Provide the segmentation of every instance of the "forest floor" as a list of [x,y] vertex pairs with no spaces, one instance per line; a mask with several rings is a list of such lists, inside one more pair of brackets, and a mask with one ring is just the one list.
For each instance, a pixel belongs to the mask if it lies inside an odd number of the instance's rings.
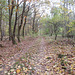
[[4,46],[1,48],[0,49],[0,75],[75,75],[75,46],[73,46],[75,43],[70,39],[66,39],[66,38],[54,41],[52,37],[43,37],[39,36],[41,37],[26,37],[25,39],[21,40],[23,42],[16,44],[18,45],[12,45],[11,42],[7,41],[6,42],[2,42],[0,43]]

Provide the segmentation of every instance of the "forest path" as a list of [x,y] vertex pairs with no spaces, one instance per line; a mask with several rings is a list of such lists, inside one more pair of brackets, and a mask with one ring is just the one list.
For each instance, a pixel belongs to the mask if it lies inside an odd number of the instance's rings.
[[[38,37],[38,38],[30,42],[28,42],[30,43],[24,46],[23,44],[25,43],[23,41],[22,44],[23,42],[22,47],[23,47],[21,51],[18,53],[14,55],[15,56],[11,58],[11,61],[9,58],[9,62],[7,59],[6,62],[7,62],[5,66],[4,67],[4,74],[1,74],[0,72],[0,75],[66,75],[70,74],[71,75],[75,75],[75,53],[74,51],[75,47],[72,47],[72,45],[67,45],[69,44],[66,45],[67,42],[64,43],[65,40],[61,41],[49,41],[49,39],[45,37]],[[60,58],[59,55],[65,55],[64,57]],[[62,63],[65,65],[63,67]],[[69,70],[72,69],[72,71]],[[61,61],[65,61],[63,62]],[[65,44],[62,44],[63,43]]]
[[[19,68],[21,66],[21,68],[23,69],[21,70],[23,75],[24,73],[25,75],[26,68],[25,64],[26,65],[28,66],[28,70],[27,68],[28,72],[29,70],[28,75],[38,75],[36,74],[42,75],[43,74],[44,75],[46,70],[45,68],[47,67],[44,65],[43,65],[46,61],[45,62],[46,58],[45,60],[46,51],[45,40],[43,37],[41,37],[39,38],[38,39],[34,41],[35,42],[31,44],[27,49],[23,50],[20,52],[14,55],[15,56],[10,59],[8,59],[10,60],[5,62],[7,62],[4,69],[5,71],[3,72],[6,72],[2,75],[6,74],[4,75],[9,74],[13,74],[13,72],[10,72],[14,70],[15,71],[14,74],[15,75],[17,75],[15,73],[17,73],[17,69],[18,69],[21,69]],[[16,66],[18,67],[14,67],[14,66],[14,63]],[[24,57],[22,61],[22,59],[23,55]],[[16,62],[18,63],[16,64],[15,64]],[[20,75],[21,75],[21,73],[20,71]],[[14,68],[15,68],[16,68],[15,70]],[[22,65],[24,66],[22,66],[21,65]]]
[[45,69],[45,65],[44,67],[42,64],[44,61],[45,55],[46,53],[45,48],[46,50],[44,38],[41,38],[41,42],[40,43],[38,51],[37,49],[37,54],[35,54],[32,56],[33,60],[32,58],[31,63],[34,63],[34,67],[35,71],[34,75],[36,75],[40,73],[40,72],[43,73],[44,73]]

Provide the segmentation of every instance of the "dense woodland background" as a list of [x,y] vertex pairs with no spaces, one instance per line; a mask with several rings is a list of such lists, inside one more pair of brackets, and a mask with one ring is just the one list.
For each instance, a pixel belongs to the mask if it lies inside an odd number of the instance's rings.
[[75,0],[36,0],[0,0],[0,75],[75,75]]
[[[38,0],[37,1],[33,0],[24,0],[26,1],[22,0],[23,1],[15,0],[0,0],[0,40],[2,41],[4,36],[5,37],[8,38],[9,36],[9,40],[12,40],[12,43],[15,44],[16,44],[16,42],[15,38],[17,37],[19,43],[20,41],[20,36],[30,35],[34,34],[39,35],[51,35],[49,36],[55,35],[55,41],[57,37],[57,35],[61,35],[62,37],[75,38],[75,3],[74,5],[75,1],[73,0],[61,0],[59,4],[58,2],[52,4],[54,5],[51,8],[51,2],[47,0],[46,1],[42,1]],[[44,13],[49,9],[50,7],[50,9],[49,13]],[[60,6],[55,6],[58,5]]]

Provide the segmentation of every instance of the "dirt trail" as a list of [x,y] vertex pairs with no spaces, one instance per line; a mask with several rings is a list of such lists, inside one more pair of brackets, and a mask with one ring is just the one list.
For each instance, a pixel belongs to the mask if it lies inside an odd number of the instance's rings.
[[[60,53],[60,51],[63,51],[64,46],[62,47],[58,47],[61,46],[52,42],[52,45],[51,43],[49,44],[47,40],[46,42],[46,39],[42,37],[40,37],[38,38],[33,42],[30,43],[28,47],[27,46],[27,45],[25,45],[26,47],[25,48],[22,43],[22,46],[24,47],[23,50],[22,50],[18,53],[14,55],[15,56],[10,59],[5,61],[7,65],[5,65],[4,69],[6,69],[13,66],[14,63],[18,61],[18,59],[24,55],[24,58],[21,58],[21,60],[19,60],[20,64],[24,67],[22,67],[18,64],[15,65],[18,67],[19,65],[20,69],[18,70],[20,70],[19,74],[12,74],[15,75],[60,75],[58,74],[66,75],[70,74],[73,75],[75,74],[75,70],[73,69],[72,70],[72,74],[71,72],[68,72],[68,68],[69,70],[72,65],[72,68],[74,67],[74,60],[75,56],[71,56],[70,53],[68,57],[67,55],[65,59],[63,56],[63,59],[59,58],[58,57],[58,53]],[[64,61],[63,63],[66,67],[65,71],[61,63],[62,59]],[[15,67],[11,68],[15,70],[13,72],[15,73],[17,70],[17,68],[15,69],[13,68]],[[65,64],[65,62],[69,62],[67,63],[68,65]],[[0,72],[0,75],[4,75],[5,74],[1,74]],[[26,56],[25,52],[26,54],[27,52],[27,58]],[[70,64],[68,63],[71,62]],[[11,69],[8,71],[9,72]],[[66,48],[65,50],[67,50]],[[11,71],[10,73],[12,73]],[[6,75],[8,75],[7,73]],[[67,49],[67,46],[66,47]]]
[[45,48],[45,42],[43,37],[40,43],[40,47],[39,50],[36,51],[38,51],[36,55],[35,53],[33,56],[33,61],[30,63],[34,63],[34,67],[35,71],[34,75],[37,75],[37,72],[39,75],[40,71],[42,73],[44,73],[45,69],[46,68],[42,65],[40,64],[44,62],[45,54],[46,54],[45,50],[46,46]]

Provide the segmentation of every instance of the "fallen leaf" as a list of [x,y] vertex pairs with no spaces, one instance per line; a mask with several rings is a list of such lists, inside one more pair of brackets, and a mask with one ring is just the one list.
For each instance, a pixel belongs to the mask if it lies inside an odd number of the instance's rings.
[[18,69],[15,71],[19,74],[21,72],[20,69]]

